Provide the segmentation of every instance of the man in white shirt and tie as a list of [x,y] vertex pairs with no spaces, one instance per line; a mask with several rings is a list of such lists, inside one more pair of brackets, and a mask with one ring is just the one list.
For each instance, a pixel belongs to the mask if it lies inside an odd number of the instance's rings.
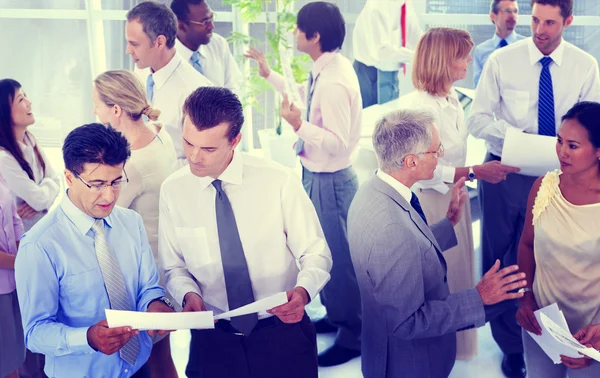
[[228,41],[220,35],[214,32],[214,14],[206,0],[173,0],[170,6],[178,20],[178,29],[176,43],[176,51],[199,72],[209,79],[214,85],[230,89],[239,95],[243,77],[230,51]]
[[178,170],[163,183],[160,196],[159,257],[169,291],[182,306],[184,312],[211,310],[217,314],[234,309],[280,292],[287,292],[288,303],[269,310],[267,314],[251,314],[218,321],[214,330],[193,330],[186,374],[192,377],[318,378],[316,331],[303,307],[317,295],[330,278],[332,259],[315,210],[298,177],[290,170],[275,163],[234,150],[241,140],[240,130],[244,121],[242,106],[236,95],[230,89],[215,87],[200,87],[184,103],[184,146],[189,165]]
[[139,4],[127,13],[126,35],[127,43],[126,53],[131,55],[138,69],[143,71],[137,72],[139,76],[146,84],[146,89],[148,98],[153,107],[162,111],[158,120],[165,127],[174,142],[177,159],[177,168],[186,164],[181,133],[183,126],[182,106],[188,95],[200,86],[211,86],[211,82],[188,64],[176,53],[175,44],[177,33],[177,20],[175,14],[166,6],[153,1],[147,1]]
[[[562,39],[563,30],[569,26],[573,19],[573,0],[532,0],[532,37],[507,46],[492,53],[485,66],[479,83],[468,124],[471,135],[486,140],[488,154],[485,161],[500,160],[506,131],[510,128],[516,128],[526,133],[555,136],[562,116],[576,103],[582,101],[600,101],[600,82],[597,62],[592,56]],[[484,271],[490,268],[496,259],[501,259],[506,266],[516,263],[518,246],[526,214],[526,204],[529,192],[536,177],[512,174],[499,184],[480,182],[479,193],[482,210],[482,263]],[[501,367],[507,377],[525,377],[521,331],[515,319],[517,303],[508,303],[506,310],[490,322],[493,335],[505,356]],[[534,300],[530,291],[520,301]]]
[[410,0],[368,0],[357,18],[353,32],[353,52],[355,59],[353,65],[359,79],[363,108],[376,104],[382,104],[399,97],[399,87],[398,74],[405,64],[411,62],[413,57],[413,51],[422,33],[415,13]]

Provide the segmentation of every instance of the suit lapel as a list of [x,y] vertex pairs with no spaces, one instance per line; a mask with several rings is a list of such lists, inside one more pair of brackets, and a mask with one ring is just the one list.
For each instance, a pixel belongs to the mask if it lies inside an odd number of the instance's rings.
[[422,218],[406,200],[396,190],[376,176],[371,179],[375,189],[388,196],[404,210],[409,213],[409,215],[414,224],[418,227],[421,232],[427,239],[431,241],[435,248],[441,263],[446,271],[446,262],[444,257],[443,257],[441,249],[436,239],[428,225],[426,225]]

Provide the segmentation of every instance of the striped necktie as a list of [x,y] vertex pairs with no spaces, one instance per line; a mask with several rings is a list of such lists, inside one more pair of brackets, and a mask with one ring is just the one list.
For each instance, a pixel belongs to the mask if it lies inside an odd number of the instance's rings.
[[542,65],[542,69],[540,74],[539,85],[538,114],[538,135],[556,136],[556,126],[554,102],[552,79],[549,66],[553,61],[551,57],[544,57],[539,61]]
[[204,75],[203,68],[200,61],[200,53],[197,51],[196,51],[191,55],[190,62],[195,69],[200,73],[203,75]]
[[[130,301],[126,289],[121,269],[115,257],[110,250],[105,235],[104,219],[97,219],[92,227],[95,235],[95,251],[108,295],[111,308],[115,310],[136,310],[131,308]],[[119,352],[122,359],[134,367],[140,348],[138,336],[134,336],[130,341],[121,348]]]
[[149,76],[148,74],[146,85],[146,91],[147,97],[150,103],[151,105],[153,100],[153,95],[154,83],[155,85],[152,74],[150,74]]

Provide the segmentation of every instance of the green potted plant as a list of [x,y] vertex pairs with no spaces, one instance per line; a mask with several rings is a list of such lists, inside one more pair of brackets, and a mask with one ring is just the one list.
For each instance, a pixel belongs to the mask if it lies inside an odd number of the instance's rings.
[[[291,32],[296,28],[296,13],[294,9],[294,0],[224,0],[224,4],[230,4],[239,10],[244,23],[255,23],[261,15],[265,15],[265,41],[260,41],[247,34],[235,32],[228,38],[231,43],[244,46],[265,44],[264,54],[272,70],[281,73],[282,69],[279,50],[280,46],[287,49],[292,49]],[[271,129],[259,130],[258,134],[265,157],[272,159],[288,166],[294,167],[296,163],[296,158],[293,146],[297,138],[290,125],[285,125],[279,111],[281,102],[280,96],[275,94],[276,110],[273,118],[275,127]],[[264,112],[256,99],[265,92],[274,90],[268,82],[258,74],[258,69],[253,67],[245,81],[243,102],[244,106],[251,106],[260,112]],[[297,83],[303,83],[308,76],[310,57],[304,54],[300,55],[294,55],[291,59],[292,72]],[[268,11],[270,3],[274,3],[275,17]]]

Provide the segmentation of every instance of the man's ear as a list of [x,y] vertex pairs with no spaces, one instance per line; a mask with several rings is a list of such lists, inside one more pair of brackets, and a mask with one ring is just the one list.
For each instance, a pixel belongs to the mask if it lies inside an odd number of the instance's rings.
[[66,169],[65,168],[64,173],[65,179],[67,187],[71,187],[75,178],[73,173],[70,170]]

